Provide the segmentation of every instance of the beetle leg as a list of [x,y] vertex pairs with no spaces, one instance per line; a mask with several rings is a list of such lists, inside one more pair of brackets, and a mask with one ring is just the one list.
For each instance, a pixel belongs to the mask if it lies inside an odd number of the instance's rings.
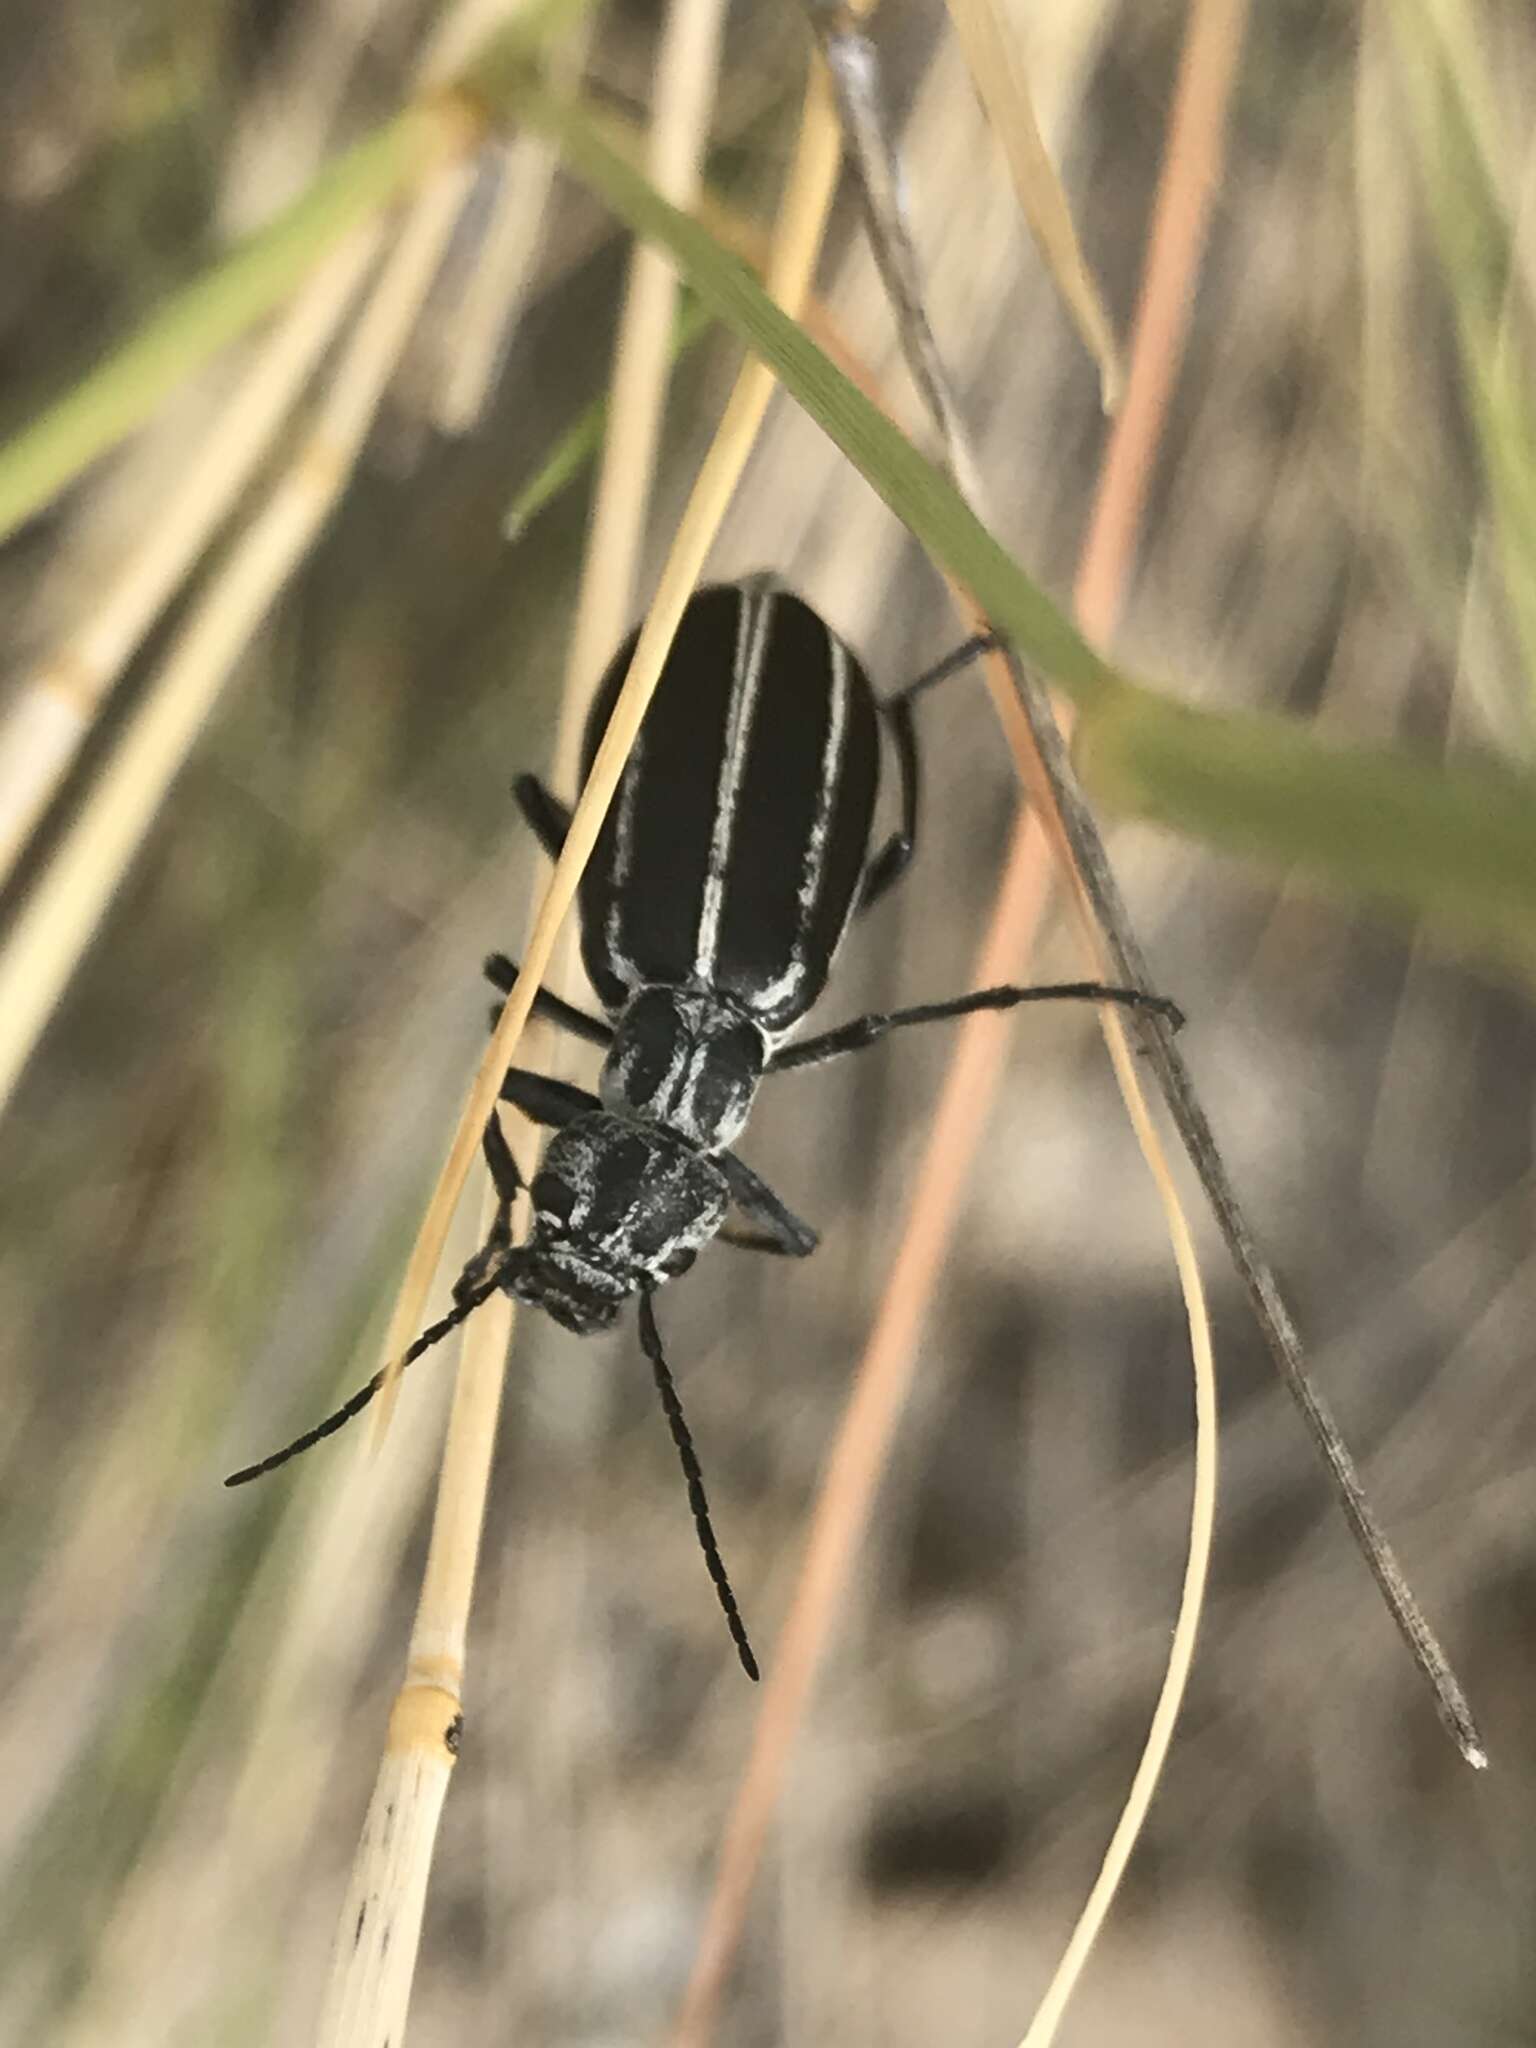
[[767,1231],[755,1231],[726,1226],[716,1233],[716,1240],[734,1247],[779,1256],[799,1257],[808,1255],[808,1249],[798,1242],[791,1243]]
[[717,1234],[729,1242],[790,1257],[807,1257],[819,1246],[819,1234],[791,1211],[765,1182],[734,1153],[723,1152],[716,1159],[727,1180],[734,1203],[752,1223],[761,1227],[761,1231],[734,1233],[728,1228]]
[[574,1086],[528,1070],[512,1068],[503,1079],[499,1097],[512,1103],[538,1124],[559,1129],[584,1113],[602,1108],[595,1095]]
[[502,1264],[512,1244],[512,1205],[525,1183],[501,1127],[497,1114],[493,1112],[483,1132],[482,1149],[497,1197],[497,1209],[485,1242],[465,1265],[453,1289],[454,1302],[461,1305],[476,1295]]
[[769,1071],[779,1071],[811,1065],[873,1045],[891,1031],[911,1025],[945,1020],[985,1010],[1006,1010],[1028,1002],[1052,1000],[1086,1000],[1113,1003],[1159,1016],[1175,1031],[1185,1022],[1182,1011],[1169,999],[1142,990],[1108,986],[1093,981],[1033,986],[999,985],[940,1003],[916,1006],[890,1013],[868,1013],[828,1032],[784,1048],[771,1058]]
[[901,788],[902,827],[887,840],[866,871],[857,906],[860,913],[870,907],[901,879],[914,854],[917,830],[920,778],[915,727],[909,694],[904,692],[884,707],[896,755]]
[[866,870],[857,907],[861,912],[880,899],[902,877],[915,852],[918,823],[920,776],[913,703],[920,694],[969,665],[975,658],[1000,644],[996,635],[982,634],[968,640],[882,705],[894,747],[901,787],[902,826],[887,841]]
[[[604,1020],[593,1017],[541,987],[535,993],[532,1012],[587,1042],[606,1048],[612,1041],[612,1027]],[[484,962],[485,977],[504,995],[509,995],[518,974],[518,965],[503,953],[492,953]],[[501,1005],[492,1011],[492,1029],[500,1015]]]
[[483,1135],[483,1152],[500,1205],[509,1212],[513,1202],[524,1186],[523,1177],[504,1135],[497,1115],[494,1110]]
[[538,777],[524,773],[513,784],[514,797],[525,819],[541,846],[552,860],[558,859],[568,832],[572,815],[570,809],[551,793]]

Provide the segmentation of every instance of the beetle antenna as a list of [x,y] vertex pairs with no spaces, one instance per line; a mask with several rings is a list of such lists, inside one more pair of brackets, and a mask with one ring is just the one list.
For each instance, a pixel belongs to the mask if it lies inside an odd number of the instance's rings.
[[[284,1465],[339,1429],[364,1409],[380,1391],[393,1367],[388,1363],[327,1419],[260,1461],[229,1475],[224,1482],[226,1487],[240,1486]],[[401,1372],[455,1329],[490,1298],[500,1284],[504,1268],[466,1292],[449,1313],[419,1336],[402,1356],[397,1369]]]
[[642,1292],[639,1302],[639,1327],[642,1347],[653,1368],[654,1378],[687,1482],[690,1505],[703,1554],[743,1668],[751,1679],[757,1682],[760,1674],[713,1530],[699,1462],[682,1411],[678,1393],[663,1354],[650,1293]]

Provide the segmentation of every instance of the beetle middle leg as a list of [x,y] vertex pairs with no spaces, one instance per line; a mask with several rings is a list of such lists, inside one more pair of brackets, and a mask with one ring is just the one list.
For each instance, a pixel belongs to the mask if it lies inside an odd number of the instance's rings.
[[930,1022],[942,1021],[986,1010],[1006,1010],[1028,1002],[1052,1000],[1084,1000],[1113,1003],[1159,1016],[1175,1030],[1185,1022],[1181,1010],[1169,999],[1143,990],[1086,982],[1031,986],[999,985],[939,1003],[920,1005],[888,1013],[870,1012],[839,1027],[775,1052],[768,1071],[781,1071],[815,1064],[871,1046],[894,1029]]
[[500,1098],[513,1104],[535,1122],[558,1130],[585,1113],[601,1109],[602,1105],[598,1097],[578,1087],[529,1070],[513,1068],[508,1070],[500,1088]]
[[[604,1020],[594,1017],[570,1004],[541,986],[535,993],[532,1009],[534,1014],[588,1042],[604,1048],[610,1046],[613,1036],[612,1027]],[[493,953],[486,958],[483,969],[486,979],[504,995],[510,995],[519,971],[517,964],[503,953]],[[492,1029],[500,1016],[501,1005],[492,1012]]]

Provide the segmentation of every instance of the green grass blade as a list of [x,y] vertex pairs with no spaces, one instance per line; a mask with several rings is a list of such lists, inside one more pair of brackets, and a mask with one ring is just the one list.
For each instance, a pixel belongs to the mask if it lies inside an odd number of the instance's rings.
[[90,463],[147,418],[183,380],[287,297],[311,266],[357,224],[380,208],[445,147],[442,115],[415,110],[392,121],[326,170],[299,200],[170,300],[109,357],[0,450],[0,541],[6,537]]
[[1534,720],[1529,688],[1536,684],[1536,404],[1533,399],[1532,307],[1516,257],[1514,227],[1487,152],[1498,130],[1496,93],[1480,62],[1474,11],[1458,3],[1443,17],[1420,0],[1397,0],[1390,14],[1431,227],[1455,318],[1467,399],[1485,480],[1501,579],[1528,686],[1523,712],[1529,730]]
[[[145,420],[181,382],[294,292],[309,269],[355,225],[382,208],[424,171],[473,144],[481,118],[466,95],[447,91],[425,98],[395,117],[329,165],[291,206],[179,292],[110,355],[0,449],[0,543],[85,468]],[[529,0],[514,20],[492,37],[465,73],[477,94],[493,86],[492,101],[499,105],[503,84],[527,72],[542,42],[588,6],[591,0]]]
[[1108,804],[1201,837],[1227,851],[1296,869],[1327,888],[1426,914],[1458,944],[1536,967],[1536,790],[1523,775],[1442,771],[1431,762],[1390,749],[1325,747],[1293,720],[1254,714],[1227,716],[1140,699],[1087,728],[1081,764],[1090,787]]
[[[575,480],[600,451],[607,428],[608,404],[606,394],[592,401],[557,439],[542,462],[516,494],[505,515],[502,530],[508,543],[519,539],[533,520]],[[672,350],[674,362],[687,353],[714,324],[712,315],[693,294],[685,294],[674,328]]]
[[722,246],[704,226],[670,206],[607,138],[601,124],[578,107],[552,100],[530,83],[513,90],[519,115],[557,139],[569,167],[599,194],[628,225],[669,250],[702,300],[768,362],[804,409],[828,432],[939,560],[959,571],[994,620],[1032,658],[1051,671],[1080,703],[1099,703],[1120,684],[1114,670],[1091,648],[1065,613],[1025,576],[942,475],[768,298],[745,262]]
[[1334,888],[1427,913],[1453,925],[1458,938],[1536,962],[1536,783],[1496,773],[1446,770],[1390,749],[1335,749],[1300,726],[1259,714],[1195,711],[1133,680],[1094,652],[1059,606],[1022,571],[941,474],[765,295],[746,266],[697,222],[672,208],[608,140],[600,123],[583,109],[513,85],[520,114],[558,140],[568,165],[633,228],[668,250],[702,300],[763,358],[941,565],[972,590],[998,628],[1079,704],[1087,769],[1097,793],[1115,804],[1235,852],[1302,869]]

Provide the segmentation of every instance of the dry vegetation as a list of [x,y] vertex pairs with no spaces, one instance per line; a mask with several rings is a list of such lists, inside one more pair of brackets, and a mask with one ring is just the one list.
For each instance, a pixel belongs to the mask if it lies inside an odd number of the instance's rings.
[[[414,1373],[379,1462],[342,1441],[246,1496],[218,1483],[365,1376],[483,1032],[482,953],[520,944],[536,862],[506,788],[549,759],[590,482],[585,471],[508,546],[506,505],[603,381],[625,245],[593,200],[555,177],[523,315],[478,431],[450,439],[430,419],[492,190],[476,190],[353,480],[232,674],[49,1023],[9,1108],[0,1213],[9,1391],[0,1418],[7,1680],[0,1704],[0,2039],[110,2048],[306,2040],[414,1597],[447,1374]],[[1474,1780],[1442,1740],[1211,1240],[1226,1422],[1217,1568],[1185,1721],[1150,1828],[1065,2038],[1084,2042],[1502,2044],[1529,2036],[1536,1885],[1536,1548],[1529,1486],[1533,1031],[1526,988],[1457,963],[1455,947],[1139,829],[1114,850],[1160,980],[1189,1011],[1188,1051],[1389,1526],[1479,1705],[1494,1771]],[[1023,1016],[857,1584],[796,1765],[722,2039],[986,2044],[1017,2038],[1102,1850],[1158,1684],[1187,1536],[1189,1367],[1165,1238],[1089,1019]],[[1523,10],[1452,0],[1259,0],[1241,62],[1224,178],[1119,650],[1203,702],[1283,708],[1330,731],[1530,765],[1536,445],[1488,399],[1495,363],[1531,342],[1536,32]],[[704,1580],[671,1451],[632,1335],[584,1344],[525,1316],[513,1358],[471,1655],[468,1732],[438,1848],[410,2044],[515,2041],[599,2048],[660,2037],[677,2000],[753,1709]],[[7,10],[0,120],[0,403],[15,426],[405,90],[430,9],[286,4],[28,0]],[[946,1048],[923,1037],[765,1093],[749,1156],[825,1233],[824,1253],[795,1272],[717,1249],[663,1306],[742,1602],[770,1659],[818,1472],[875,1301]],[[1069,586],[1104,433],[1094,373],[1043,277],[937,10],[891,0],[880,16],[939,336],[963,394],[1005,539],[1051,589]],[[895,683],[956,637],[937,576],[818,431],[780,402],[711,565],[721,575],[774,564]],[[1044,127],[1119,331],[1133,306],[1184,20],[1181,6],[1016,4]],[[930,704],[927,842],[909,883],[851,940],[825,1016],[957,990],[967,977],[1015,799],[980,689]],[[13,683],[79,627],[158,512],[239,371],[224,358],[0,550],[6,666]],[[804,59],[795,9],[735,9],[710,176],[742,211],[762,215],[781,172]],[[229,541],[221,535],[141,647],[6,893],[14,916],[112,758]],[[715,336],[684,357],[670,403],[643,579],[652,577],[737,357]],[[841,333],[903,395],[885,308],[845,196],[821,277]],[[602,9],[588,78],[623,105],[648,92],[652,9]],[[1040,952],[1041,974],[1078,971],[1064,934]]]

